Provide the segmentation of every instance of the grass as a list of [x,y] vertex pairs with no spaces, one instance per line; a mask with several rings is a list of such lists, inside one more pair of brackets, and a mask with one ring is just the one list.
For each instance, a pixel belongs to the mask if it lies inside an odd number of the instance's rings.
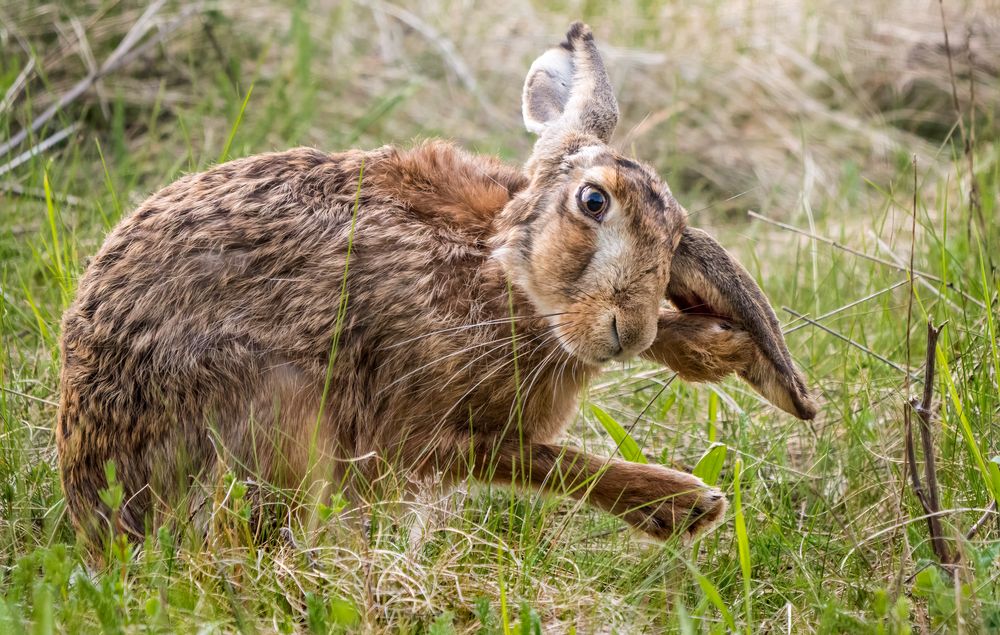
[[[483,6],[459,22],[457,5],[439,1],[411,11],[451,48],[367,3],[212,4],[137,62],[108,77],[38,132],[30,144],[79,121],[80,133],[0,177],[0,525],[0,632],[252,631],[468,633],[601,632],[989,632],[1000,628],[1000,532],[995,514],[969,540],[964,537],[1000,489],[997,232],[994,221],[981,226],[969,205],[970,178],[976,181],[984,219],[997,219],[1000,179],[995,122],[995,34],[981,29],[970,42],[976,74],[972,174],[956,122],[936,5],[801,3],[786,11],[765,3],[663,4],[635,0],[616,6],[568,2],[556,9],[516,2],[503,12]],[[416,504],[422,522],[390,501],[372,513],[370,537],[351,526],[339,504],[317,508],[318,526],[295,527],[287,540],[260,545],[248,538],[249,492],[237,479],[223,479],[212,511],[218,523],[208,535],[151,535],[141,549],[114,544],[102,569],[88,569],[67,521],[54,462],[59,320],[81,271],[109,228],[152,190],[221,158],[305,143],[333,150],[443,135],[513,161],[524,160],[531,142],[513,119],[524,68],[570,19],[583,15],[614,48],[608,62],[619,83],[624,121],[618,140],[660,169],[700,226],[710,227],[755,273],[774,304],[814,317],[837,336],[779,310],[793,353],[822,397],[822,410],[815,423],[799,423],[766,407],[739,382],[693,388],[641,364],[614,370],[592,386],[568,435],[574,445],[692,467],[727,491],[731,507],[723,526],[692,544],[646,542],[615,519],[560,499],[478,485],[446,498],[432,489]],[[8,110],[0,107],[0,138],[12,135],[87,72],[87,54],[103,60],[143,10],[132,3],[75,0],[56,6],[35,1],[0,7],[0,93],[6,92],[33,56],[36,68]],[[935,443],[945,536],[962,561],[954,576],[935,566],[922,510],[903,472],[903,407],[921,389],[925,321],[946,324],[937,351]],[[949,11],[959,102],[970,111],[968,60],[960,45],[981,6]],[[748,207],[903,267],[904,272],[738,215]],[[941,280],[907,279],[911,252],[915,268]],[[476,83],[469,87],[455,69],[467,68]],[[503,42],[509,53],[498,60],[492,48]],[[74,18],[84,27],[85,47],[73,27]],[[184,9],[167,4],[165,21]]]

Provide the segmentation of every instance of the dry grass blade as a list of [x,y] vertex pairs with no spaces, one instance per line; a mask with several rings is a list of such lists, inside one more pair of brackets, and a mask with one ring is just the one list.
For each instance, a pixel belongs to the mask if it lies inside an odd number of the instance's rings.
[[[18,196],[29,197],[37,199],[44,200],[46,195],[44,189],[25,187],[17,183],[11,182],[2,182],[0,185],[0,190],[8,192]],[[52,194],[52,199],[63,204],[76,207],[81,205],[85,202],[80,197],[72,195]]]
[[58,403],[54,401],[34,396],[14,389],[3,386],[0,386],[1,391],[35,402],[54,407],[58,407]]
[[23,88],[26,84],[29,76],[34,70],[36,63],[35,57],[31,57],[6,92],[2,101],[0,101],[0,115],[8,110]]
[[390,15],[418,33],[434,46],[439,51],[440,56],[467,90],[474,96],[482,108],[494,118],[510,126],[515,125],[515,120],[505,112],[499,110],[483,95],[473,74],[458,52],[452,41],[443,35],[435,28],[412,12],[390,3],[379,0],[363,0],[363,4],[369,7],[375,16],[380,12]]
[[905,368],[896,363],[873,351],[867,347],[838,332],[823,325],[812,319],[807,317],[788,307],[781,308],[795,317],[804,321],[836,337],[884,363],[904,374],[916,378],[913,374],[909,373]]
[[[0,156],[7,154],[27,139],[30,134],[37,131],[48,122],[66,106],[78,98],[99,80],[135,58],[136,46],[154,26],[154,19],[166,0],[158,0],[148,6],[146,10],[129,30],[116,48],[108,57],[97,71],[89,74],[60,96],[58,100],[37,117],[33,119],[31,123],[0,146]],[[185,17],[191,15],[199,4],[187,9],[181,14]],[[171,25],[175,30],[179,25],[176,20]],[[160,31],[162,37],[170,31]],[[147,50],[145,46],[141,50]]]
[[[914,276],[920,278],[933,281],[942,284],[946,284],[940,277],[920,270],[911,270],[903,264],[870,255],[852,248],[827,237],[819,235],[783,222],[766,217],[749,209],[748,216],[780,228],[832,246],[837,249],[841,250],[861,258]],[[981,308],[986,308],[983,303],[959,289],[955,289],[951,283],[947,283],[947,287],[952,289],[968,300]]]
[[[812,320],[819,322],[873,299],[907,284],[907,280],[902,280],[890,286],[875,292],[864,297],[817,316]],[[809,325],[808,323],[793,325],[787,325],[782,332],[786,336]],[[797,321],[802,318],[796,318]]]
[[80,129],[81,124],[76,122],[51,135],[39,143],[33,146],[10,161],[0,167],[0,175],[6,174],[21,165],[25,163],[35,156],[46,151],[55,145],[61,142]]
[[[748,213],[749,217],[775,226],[832,246],[838,249],[867,260],[904,272],[909,273],[907,268],[896,263],[870,255],[852,248],[827,237],[818,235],[786,223],[774,220],[749,209]],[[929,279],[939,283],[943,282],[938,276],[921,271],[913,271],[914,275]]]

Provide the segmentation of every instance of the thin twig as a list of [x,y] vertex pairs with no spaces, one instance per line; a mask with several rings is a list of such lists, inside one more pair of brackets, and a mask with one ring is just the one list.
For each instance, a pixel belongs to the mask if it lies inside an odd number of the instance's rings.
[[810,324],[842,340],[884,363],[901,372],[915,378],[914,375],[898,364],[882,356],[861,344],[836,331],[825,326],[788,307],[783,306],[782,309],[795,317],[805,321]]
[[[859,257],[891,268],[901,272],[908,272],[907,268],[896,263],[876,257],[854,249],[829,238],[821,236],[785,223],[771,219],[749,209],[747,216],[807,237],[814,240],[825,243]],[[914,274],[942,284],[942,278],[915,269]]]
[[[0,191],[8,192],[18,196],[40,199],[44,199],[46,195],[45,190],[38,188],[29,188],[13,182],[6,181],[0,183]],[[76,196],[51,193],[51,197],[56,201],[69,206],[80,206],[84,204],[84,200]]]
[[465,87],[476,99],[486,113],[507,125],[512,125],[512,118],[497,108],[493,103],[486,99],[479,89],[475,77],[459,54],[453,42],[439,32],[430,24],[412,12],[396,5],[382,0],[363,0],[362,4],[366,5],[373,11],[382,11],[412,29],[439,50],[441,58]]
[[938,517],[960,513],[975,512],[983,513],[990,510],[978,507],[957,507],[959,508],[944,509],[932,514],[928,514],[908,519],[885,527],[868,536],[861,540],[859,544],[852,547],[840,562],[840,566],[843,567],[851,556],[862,546],[869,543],[890,532],[907,525],[925,520],[928,515],[932,515]]
[[[925,288],[957,311],[961,312],[961,307],[950,299],[942,294],[937,288],[926,280],[917,276],[913,276],[917,279],[914,281],[920,283]],[[876,235],[874,231],[869,230],[870,234],[875,241],[878,248],[886,253],[898,264],[902,265],[904,261],[883,239]],[[962,292],[960,292],[966,299],[982,307],[986,306]]]
[[8,89],[2,101],[0,101],[0,113],[4,112],[10,107],[25,84],[29,75],[34,69],[36,62],[34,57],[30,57],[28,62]]
[[[932,548],[942,565],[954,564],[956,556],[950,555],[938,514],[940,510],[939,490],[936,473],[936,464],[931,427],[933,416],[933,392],[937,342],[941,329],[929,321],[927,327],[927,351],[925,365],[923,396],[921,400],[911,400],[908,405],[916,415],[920,426],[920,434],[924,464],[924,480],[926,484],[925,496],[921,497],[921,502],[927,517],[928,528],[930,535]],[[916,462],[911,465],[912,472],[916,473]],[[916,460],[911,455],[911,462]]]
[[992,516],[997,514],[998,503],[994,499],[980,518],[969,528],[965,535],[966,540],[971,540],[988,520]]
[[[812,319],[818,322],[868,301],[906,284],[908,280],[903,280],[855,301],[827,312]],[[808,323],[804,323],[793,326],[787,325],[781,334],[787,335],[796,331],[809,325]],[[795,321],[800,320],[797,317]]]
[[58,403],[54,401],[38,397],[9,388],[5,387],[0,387],[0,390],[19,397],[40,403],[51,406],[58,407]]
[[[904,394],[911,395],[910,374],[912,366],[911,361],[912,309],[915,296],[914,289],[915,278],[913,274],[916,242],[916,222],[919,193],[916,155],[912,156],[913,182],[911,225],[910,258],[907,280],[909,284],[905,331],[906,345],[906,366],[907,372],[904,383]],[[902,502],[905,491],[907,473],[912,480],[913,490],[926,510],[926,504],[924,490],[916,468],[916,458],[912,430],[912,419],[909,408],[903,408],[904,430],[904,450],[903,473],[900,496],[897,502],[897,523],[902,514]],[[903,573],[902,558],[897,582],[901,582]],[[906,541],[907,552],[909,556],[909,542]]]
[[[952,93],[953,105],[957,119],[965,154],[968,164],[970,182],[969,203],[970,208],[979,223],[981,232],[986,230],[985,220],[982,216],[982,212],[979,197],[978,185],[975,176],[973,156],[972,152],[974,143],[969,135],[967,135],[964,123],[964,115],[961,109],[953,63],[949,37],[943,5],[943,0],[939,0],[939,4],[944,40],[944,44]],[[974,70],[970,64],[970,75],[974,84]],[[975,113],[971,112],[970,120],[974,120]]]
[[[907,267],[897,263],[867,254],[842,244],[834,240],[764,216],[749,209],[747,216],[826,244],[856,256],[891,268],[904,273],[910,273]],[[961,295],[968,300],[981,308],[985,308],[984,304],[957,288],[951,283],[946,283],[939,277],[929,273],[914,269],[913,275],[945,285],[949,289]]]

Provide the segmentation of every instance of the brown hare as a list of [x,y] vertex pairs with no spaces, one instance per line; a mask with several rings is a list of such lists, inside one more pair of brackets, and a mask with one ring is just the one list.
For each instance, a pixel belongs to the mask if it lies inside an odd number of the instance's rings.
[[[584,499],[658,538],[700,530],[722,517],[726,504],[722,494],[690,474],[658,466],[597,457],[555,444],[577,410],[579,393],[607,362],[639,356],[666,365],[689,381],[713,381],[735,372],[775,405],[802,419],[813,418],[816,408],[786,347],[772,309],[753,279],[709,235],[686,226],[686,213],[654,171],[608,146],[619,116],[616,100],[589,27],[576,22],[561,45],[546,52],[531,65],[522,94],[525,125],[539,137],[527,165],[518,169],[441,142],[330,154],[307,148],[238,159],[181,179],[153,195],[113,230],[89,266],[63,322],[61,392],[57,439],[62,482],[74,524],[89,539],[117,531],[139,540],[194,483],[225,465],[277,485],[364,498],[390,467],[417,479],[433,476],[523,484]],[[114,515],[102,501],[106,463],[113,462],[125,498]]]

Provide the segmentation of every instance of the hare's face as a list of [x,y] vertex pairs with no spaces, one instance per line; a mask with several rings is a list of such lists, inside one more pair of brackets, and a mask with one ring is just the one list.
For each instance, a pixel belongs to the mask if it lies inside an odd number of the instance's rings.
[[523,207],[515,240],[510,241],[502,254],[517,283],[526,291],[540,313],[546,316],[562,346],[571,354],[591,364],[630,358],[649,347],[656,335],[658,309],[665,295],[672,256],[685,225],[684,214],[666,187],[649,168],[618,155],[603,144],[593,144],[566,155],[560,162],[541,168],[531,188],[520,199]]

